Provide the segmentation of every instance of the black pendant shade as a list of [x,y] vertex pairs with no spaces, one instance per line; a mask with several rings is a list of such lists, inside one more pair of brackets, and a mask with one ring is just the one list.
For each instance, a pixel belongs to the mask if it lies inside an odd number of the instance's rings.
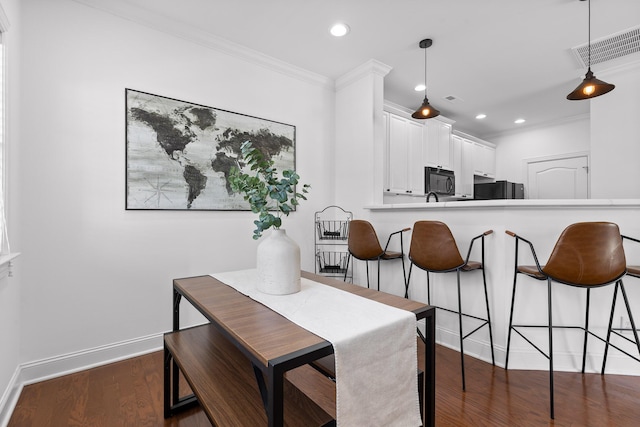
[[425,95],[425,97],[422,104],[412,115],[413,118],[418,119],[427,119],[435,117],[439,115],[441,112],[434,107],[430,105],[428,100]]
[[430,105],[427,96],[427,58],[426,49],[432,45],[432,39],[424,39],[419,42],[419,47],[425,50],[425,62],[424,73],[425,77],[424,82],[425,87],[424,94],[424,99],[421,106],[412,114],[412,117],[416,119],[428,119],[433,118],[439,115],[441,112],[434,107]]
[[582,83],[573,91],[567,95],[567,100],[581,100],[588,99],[602,95],[612,91],[615,87],[615,85],[607,83],[596,78],[593,74],[590,68],[589,68]]
[[596,78],[591,70],[591,47],[590,40],[591,38],[590,33],[591,15],[590,0],[588,0],[588,6],[589,10],[588,15],[588,69],[584,79],[580,85],[566,97],[569,100],[583,100],[593,98],[607,93],[611,91],[615,88],[615,85],[607,83]]

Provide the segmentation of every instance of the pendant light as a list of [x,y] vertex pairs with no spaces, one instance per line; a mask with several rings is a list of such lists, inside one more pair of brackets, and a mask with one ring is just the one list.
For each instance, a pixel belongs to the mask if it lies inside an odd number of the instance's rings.
[[427,56],[426,49],[432,45],[432,39],[424,39],[419,42],[419,47],[425,50],[425,64],[424,71],[425,77],[424,81],[425,87],[424,92],[424,99],[422,104],[412,115],[413,118],[418,119],[426,119],[433,118],[439,115],[441,113],[436,108],[430,105],[427,96]]
[[589,21],[588,26],[588,69],[584,79],[582,82],[574,91],[567,95],[567,100],[583,100],[593,98],[607,93],[611,91],[615,88],[615,85],[607,83],[596,78],[591,70],[591,34],[590,30],[591,22],[591,13],[590,0],[588,0],[588,17]]

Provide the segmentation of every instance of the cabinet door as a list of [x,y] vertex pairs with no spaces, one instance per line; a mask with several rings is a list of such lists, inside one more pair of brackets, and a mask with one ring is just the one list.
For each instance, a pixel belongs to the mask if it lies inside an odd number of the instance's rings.
[[452,163],[451,159],[452,155],[451,150],[451,125],[433,119],[426,122],[427,132],[427,156],[429,166],[448,169],[452,169]]
[[408,158],[409,154],[408,131],[407,122],[404,118],[393,115],[389,115],[389,174],[389,185],[387,190],[391,192],[407,192],[409,187],[408,182]]
[[[451,139],[451,147],[452,159],[451,165],[456,177],[456,185],[459,180],[462,173],[462,138],[458,136],[454,135]],[[456,188],[456,193],[458,192],[458,188]],[[458,185],[455,186],[458,187]]]
[[486,157],[485,160],[486,168],[485,173],[490,177],[495,178],[496,166],[496,151],[494,147],[485,146]]
[[438,135],[439,157],[439,162],[442,168],[451,169],[453,168],[452,156],[451,141],[451,126],[445,123],[440,122],[436,122],[438,125]]
[[475,142],[474,145],[474,174],[486,177],[495,177],[495,148]]
[[407,162],[409,167],[409,185],[408,189],[411,194],[415,194],[424,195],[424,166],[423,157],[424,147],[423,132],[424,126],[420,124],[411,121],[407,121],[408,133],[408,145],[409,145]]
[[383,110],[383,133],[384,137],[383,160],[383,185],[384,191],[388,191],[390,189],[389,170],[389,152],[390,154],[389,145],[389,113]]
[[461,172],[459,180],[456,177],[456,183],[457,191],[462,195],[473,198],[474,172],[474,168],[473,164],[474,160],[474,149],[472,141],[462,138],[461,141]]
[[475,175],[483,176],[485,167],[484,160],[484,145],[477,143],[473,143],[473,155],[474,159],[473,164],[473,170]]

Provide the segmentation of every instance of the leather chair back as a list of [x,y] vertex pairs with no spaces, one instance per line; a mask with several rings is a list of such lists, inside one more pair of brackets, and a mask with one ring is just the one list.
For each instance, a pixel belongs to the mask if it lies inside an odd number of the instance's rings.
[[362,220],[350,220],[348,239],[348,248],[351,255],[360,260],[373,260],[378,258],[383,255],[384,251],[380,245],[377,235],[374,228],[368,221]]
[[570,225],[561,234],[550,256],[547,264],[542,268],[545,274],[555,280],[566,284],[599,286],[608,284],[615,281],[626,273],[626,262],[622,239],[618,226],[614,223],[604,222],[584,222]]
[[416,265],[422,269],[435,272],[450,271],[465,265],[454,238],[448,226],[442,222],[436,221],[419,221],[414,224],[410,246],[409,259]]

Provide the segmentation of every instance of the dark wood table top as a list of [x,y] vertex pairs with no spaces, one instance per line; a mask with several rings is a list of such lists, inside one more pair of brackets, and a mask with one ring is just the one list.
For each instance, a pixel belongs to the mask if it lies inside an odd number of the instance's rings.
[[[265,367],[269,362],[292,354],[308,352],[313,348],[318,349],[332,346],[329,342],[299,326],[263,305],[242,294],[231,287],[210,276],[199,276],[174,280],[174,288],[197,308],[202,314],[221,328]],[[425,304],[389,294],[302,271],[302,277],[373,300],[398,308],[414,312],[419,319],[427,316],[432,308]]]

